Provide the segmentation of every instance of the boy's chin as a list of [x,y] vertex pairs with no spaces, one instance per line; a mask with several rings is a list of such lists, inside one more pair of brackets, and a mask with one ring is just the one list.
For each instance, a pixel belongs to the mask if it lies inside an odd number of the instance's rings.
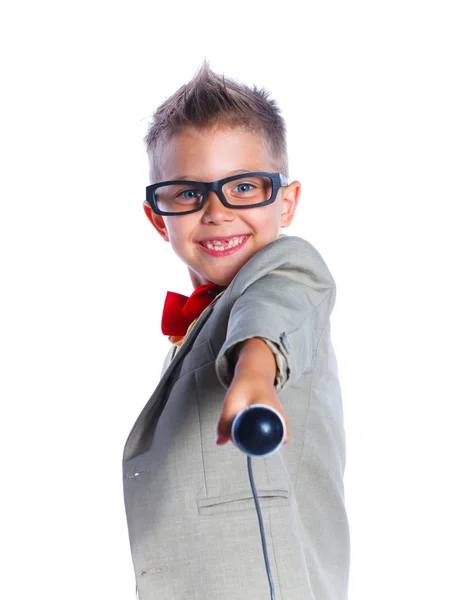
[[237,273],[229,274],[201,274],[193,271],[189,268],[190,277],[193,285],[195,289],[200,286],[208,284],[214,284],[223,287],[227,287],[233,279]]

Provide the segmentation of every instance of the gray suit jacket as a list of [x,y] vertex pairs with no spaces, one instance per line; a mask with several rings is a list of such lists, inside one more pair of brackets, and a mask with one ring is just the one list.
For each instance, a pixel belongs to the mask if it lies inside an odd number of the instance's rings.
[[289,421],[290,442],[272,457],[252,459],[254,477],[263,517],[270,564],[277,600],[346,600],[349,562],[349,538],[343,487],[345,449],[341,395],[336,361],[330,338],[330,316],[335,300],[335,283],[323,259],[313,246],[301,238],[283,236],[258,252],[241,269],[223,294],[202,313],[172,361],[170,351],[160,383],[138,418],[126,442],[123,459],[124,498],[137,585],[140,600],[266,600],[270,598],[258,522],[248,476],[246,456],[231,444],[216,446],[216,432],[225,393],[233,375],[230,354],[236,344],[253,336],[267,339],[277,358],[276,388]]

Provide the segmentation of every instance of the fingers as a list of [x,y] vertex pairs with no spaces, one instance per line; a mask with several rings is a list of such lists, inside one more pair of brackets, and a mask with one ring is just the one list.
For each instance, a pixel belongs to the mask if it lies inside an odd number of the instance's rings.
[[218,433],[217,439],[216,442],[217,445],[223,445],[227,443],[229,441],[231,441],[231,436],[226,436]]
[[228,394],[225,399],[222,413],[218,424],[217,433],[217,444],[222,445],[232,440],[231,433],[231,428],[232,422],[236,415],[248,406],[246,399],[238,398],[232,395]]

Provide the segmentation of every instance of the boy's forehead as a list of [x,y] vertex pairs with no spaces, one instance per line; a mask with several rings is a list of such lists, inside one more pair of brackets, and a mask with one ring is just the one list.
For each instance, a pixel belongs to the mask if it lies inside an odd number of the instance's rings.
[[159,160],[161,180],[170,180],[181,179],[207,181],[215,180],[250,171],[268,171],[275,170],[266,144],[263,138],[254,132],[243,129],[221,128],[206,130],[188,130],[175,134],[163,144],[159,156]]

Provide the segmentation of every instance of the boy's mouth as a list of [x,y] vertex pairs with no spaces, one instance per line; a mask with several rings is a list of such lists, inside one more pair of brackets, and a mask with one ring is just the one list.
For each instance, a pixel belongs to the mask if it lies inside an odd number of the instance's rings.
[[196,242],[202,249],[207,250],[209,254],[220,254],[229,251],[234,251],[244,244],[246,240],[251,236],[248,235],[243,235],[239,236],[234,236],[230,238],[223,238],[217,239],[215,238],[207,240]]

